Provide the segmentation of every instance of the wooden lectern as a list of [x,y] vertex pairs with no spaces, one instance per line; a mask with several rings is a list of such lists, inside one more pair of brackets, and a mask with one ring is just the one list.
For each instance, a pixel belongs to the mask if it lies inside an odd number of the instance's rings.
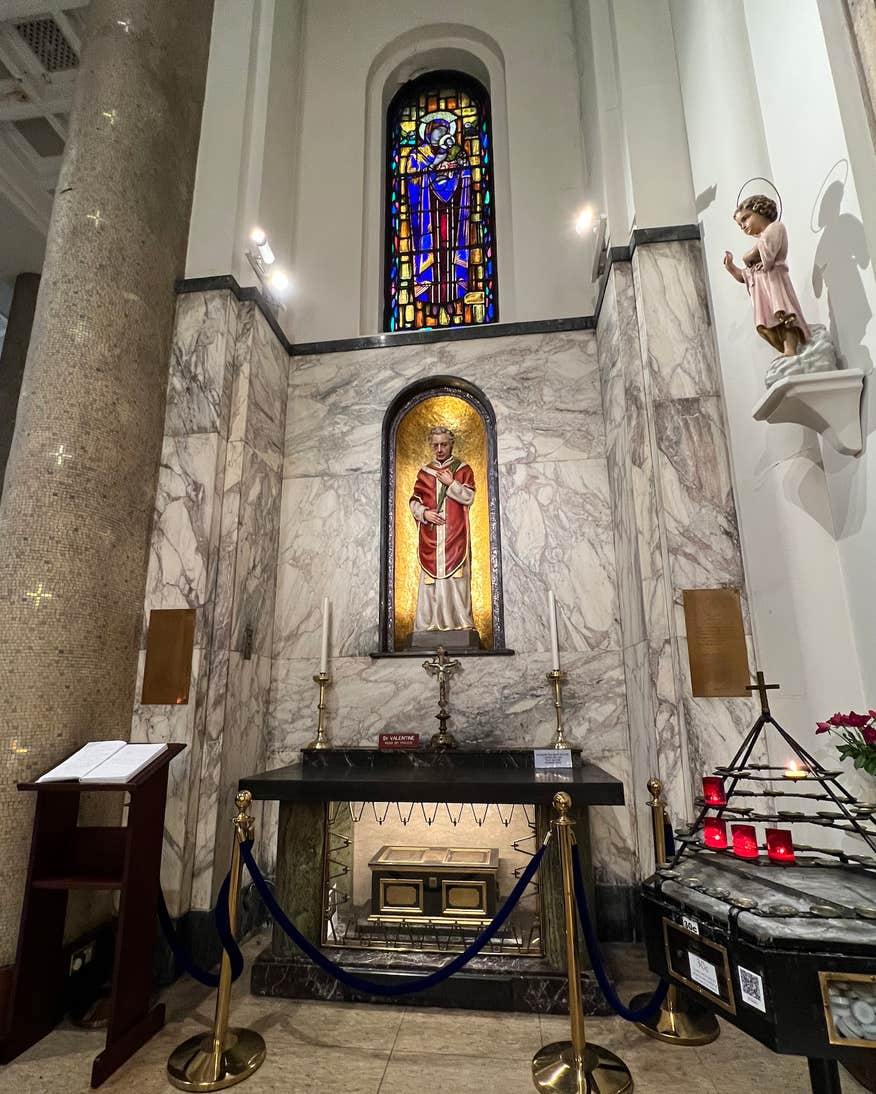
[[[93,1061],[91,1087],[99,1086],[164,1025],[164,1004],[150,1005],[168,770],[170,762],[186,745],[169,743],[166,750],[127,783],[32,782],[19,784],[19,790],[37,792],[34,826],[11,997],[9,1027],[0,1047],[0,1063],[8,1063],[49,1033],[63,1016],[63,996],[66,971],[63,956],[64,928],[69,889],[119,890],[119,909],[112,980],[111,1009],[105,1048]],[[125,827],[86,827],[77,825],[81,793],[124,792],[130,796]]]

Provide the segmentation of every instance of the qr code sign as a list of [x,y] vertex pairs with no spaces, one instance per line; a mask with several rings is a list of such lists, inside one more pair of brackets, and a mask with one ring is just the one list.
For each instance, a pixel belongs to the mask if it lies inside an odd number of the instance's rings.
[[741,998],[748,1005],[766,1013],[763,983],[763,979],[760,975],[741,966],[738,966],[738,974]]

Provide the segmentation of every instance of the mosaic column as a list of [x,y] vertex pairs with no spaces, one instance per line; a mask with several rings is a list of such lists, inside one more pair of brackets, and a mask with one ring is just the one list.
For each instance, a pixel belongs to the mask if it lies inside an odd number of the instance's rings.
[[40,281],[39,274],[21,273],[16,279],[7,329],[0,356],[0,495],[2,495],[6,466],[12,441],[24,368],[32,331],[34,314]]
[[[65,157],[57,189],[40,292],[0,512],[0,670],[2,769],[0,776],[0,887],[0,965],[13,959],[28,844],[30,799],[16,793],[15,781],[38,774],[89,739],[128,738],[149,536],[162,436],[167,370],[174,313],[173,282],[183,271],[211,25],[213,0],[94,0],[90,5]],[[79,930],[92,918],[88,912],[69,929]]]

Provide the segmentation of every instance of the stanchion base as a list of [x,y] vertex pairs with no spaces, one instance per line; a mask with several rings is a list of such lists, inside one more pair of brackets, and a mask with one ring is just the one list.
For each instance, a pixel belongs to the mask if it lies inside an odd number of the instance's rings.
[[556,1042],[544,1046],[534,1055],[532,1065],[533,1081],[537,1090],[557,1094],[624,1094],[633,1090],[633,1081],[630,1071],[620,1058],[601,1046],[591,1043],[586,1046],[583,1067],[576,1066],[572,1042]]
[[[714,1014],[705,1007],[689,1001],[679,994],[671,1011],[665,1004],[646,1022],[636,1023],[638,1029],[649,1036],[667,1043],[690,1047],[706,1045],[717,1039],[720,1034],[720,1026]],[[629,1004],[630,1009],[635,1010],[642,1008],[653,998],[648,992],[634,997]]]
[[265,1042],[257,1032],[248,1029],[230,1028],[227,1032],[224,1049],[220,1062],[218,1077],[214,1077],[212,1034],[200,1034],[189,1039],[177,1047],[169,1058],[167,1066],[167,1079],[173,1087],[186,1091],[212,1091],[224,1089],[242,1081],[257,1070],[264,1061],[266,1054]]

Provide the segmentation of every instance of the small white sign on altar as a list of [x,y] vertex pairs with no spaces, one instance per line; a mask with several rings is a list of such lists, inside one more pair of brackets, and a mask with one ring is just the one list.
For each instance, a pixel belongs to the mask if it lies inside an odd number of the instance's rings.
[[704,960],[694,953],[688,952],[691,979],[716,995],[720,995],[717,977],[717,971],[714,965]]
[[568,749],[554,749],[534,749],[534,767],[538,770],[572,769],[572,751]]

